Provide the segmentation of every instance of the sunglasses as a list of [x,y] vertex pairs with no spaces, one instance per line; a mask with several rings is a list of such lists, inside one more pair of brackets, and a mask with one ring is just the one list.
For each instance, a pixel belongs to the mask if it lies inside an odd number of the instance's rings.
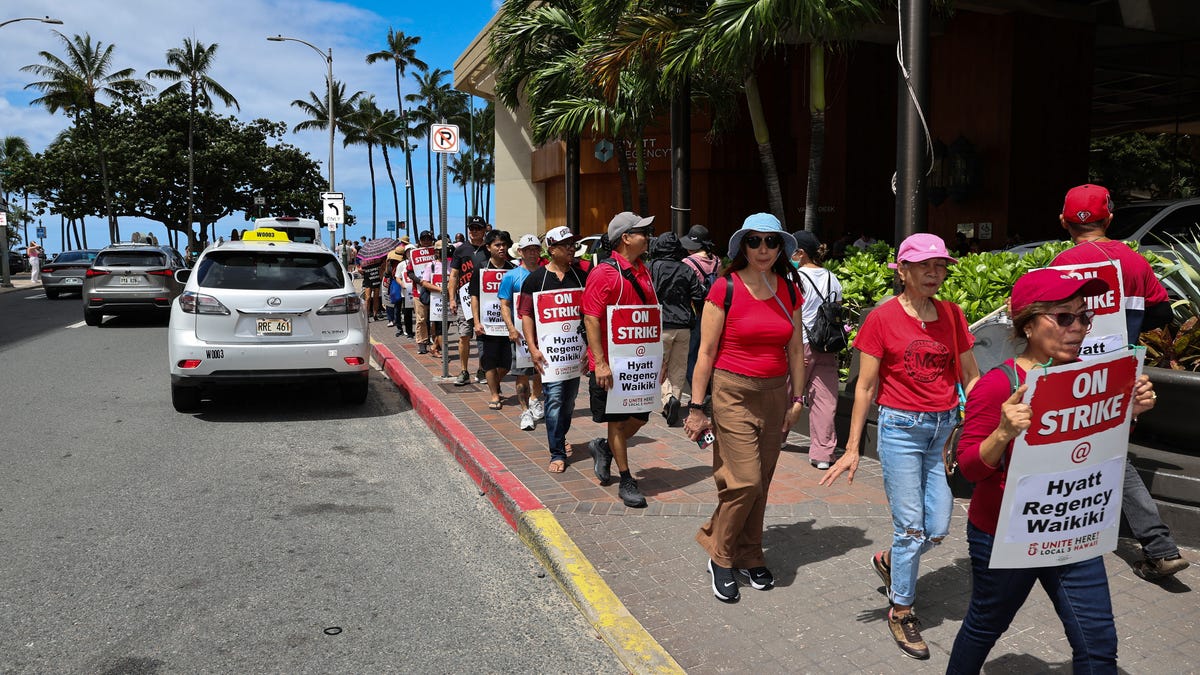
[[1085,328],[1091,326],[1096,312],[1090,310],[1086,310],[1077,314],[1068,312],[1048,313],[1042,315],[1050,317],[1061,327],[1067,328],[1073,325],[1078,319]]
[[639,234],[647,236],[651,236],[653,233],[653,229],[648,227],[643,228],[637,228],[629,230],[627,234]]
[[765,242],[768,249],[778,249],[782,244],[782,237],[773,234],[768,236],[752,235],[745,236],[744,241],[748,249],[755,249]]

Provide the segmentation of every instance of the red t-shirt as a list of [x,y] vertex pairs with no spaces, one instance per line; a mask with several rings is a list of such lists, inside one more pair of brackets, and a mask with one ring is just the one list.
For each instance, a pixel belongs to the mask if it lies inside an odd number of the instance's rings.
[[878,393],[875,401],[880,405],[915,412],[932,412],[949,410],[957,404],[956,384],[959,380],[956,370],[955,345],[959,355],[970,350],[974,343],[961,308],[952,302],[934,301],[939,320],[923,322],[907,314],[897,298],[892,298],[869,313],[853,344],[855,348],[880,360]]
[[1168,295],[1147,260],[1120,241],[1100,242],[1084,242],[1076,245],[1059,254],[1052,262],[1054,266],[1105,262],[1111,259],[1120,261],[1125,295],[1124,302],[1129,340],[1136,344],[1138,340],[1146,307],[1152,306],[1168,301]]
[[[1007,476],[1006,467],[1011,464],[1012,442],[1005,449],[1003,462],[997,467],[990,467],[980,459],[980,445],[999,426],[1002,411],[1001,406],[1011,395],[1011,383],[1003,370],[996,368],[983,375],[978,381],[968,397],[962,432],[958,447],[959,468],[963,477],[975,484],[968,513],[969,521],[979,529],[994,535],[997,523]],[[1019,386],[1026,379],[1026,371],[1014,365],[1014,359],[1009,359],[1006,363],[1015,369]]]
[[[594,265],[587,276],[582,302],[582,315],[599,317],[601,334],[605,345],[608,337],[607,308],[613,305],[625,305],[658,304],[650,275],[645,265],[639,261],[633,265],[619,253],[613,252],[611,258],[622,270],[631,270],[633,277],[638,283],[646,299],[644,303],[631,283],[613,265],[606,263]],[[589,347],[587,354],[589,371],[595,370],[595,359]]]
[[788,373],[787,345],[793,334],[792,313],[804,303],[798,288],[793,302],[785,284],[792,283],[775,275],[776,280],[775,299],[757,300],[750,292],[739,276],[735,273],[715,280],[706,300],[719,307],[724,308],[727,284],[734,278],[734,293],[725,322],[714,368],[752,377],[765,378],[782,376]]

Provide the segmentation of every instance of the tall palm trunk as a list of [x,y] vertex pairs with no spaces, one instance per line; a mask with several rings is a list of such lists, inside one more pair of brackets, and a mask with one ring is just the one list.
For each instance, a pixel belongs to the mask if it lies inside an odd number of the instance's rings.
[[804,229],[816,233],[819,201],[819,192],[825,142],[825,118],[826,104],[825,95],[824,58],[825,50],[823,44],[815,42],[810,45],[810,141]]
[[197,95],[194,85],[191,90],[189,102],[188,135],[188,190],[187,213],[187,222],[190,229],[194,217],[194,131],[195,111],[197,107]]
[[[398,196],[397,186],[391,166],[386,143],[381,143],[381,148],[385,164],[386,171],[391,185],[395,214],[395,221],[397,225],[397,230],[400,222]],[[398,230],[395,236],[400,237]]]
[[756,142],[758,146],[768,195],[768,202],[771,213],[777,217],[786,230],[786,225],[781,186],[774,158],[769,131],[766,122],[760,93],[756,77],[750,74],[745,81],[745,89],[748,109]]
[[109,230],[110,241],[114,243],[120,240],[119,230],[115,214],[113,209],[111,189],[108,177],[107,164],[103,141],[98,130],[98,126],[96,121],[97,111],[96,103],[93,99],[89,104],[89,125],[96,147],[101,178],[102,189]]
[[371,184],[372,217],[371,228],[371,239],[377,238],[377,203],[375,174],[373,162],[373,143],[367,143],[369,172]]
[[639,127],[637,131],[637,142],[636,147],[635,162],[638,184],[638,206],[640,214],[645,214],[649,212],[648,190],[646,176],[644,127]]
[[433,179],[432,174],[432,154],[428,144],[426,144],[427,166],[427,179],[428,201],[429,212],[428,217],[430,230],[435,233],[435,237],[438,236],[438,232],[434,227]]

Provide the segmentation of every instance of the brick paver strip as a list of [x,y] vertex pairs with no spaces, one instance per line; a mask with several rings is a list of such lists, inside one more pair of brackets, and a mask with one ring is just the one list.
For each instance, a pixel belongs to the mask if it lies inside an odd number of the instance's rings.
[[[902,657],[883,624],[886,602],[879,579],[869,565],[871,554],[891,542],[891,522],[878,461],[863,458],[854,485],[818,486],[822,473],[809,465],[807,454],[796,449],[808,440],[793,433],[793,444],[782,454],[772,487],[764,538],[768,560],[780,583],[769,593],[744,587],[740,603],[726,606],[713,598],[704,567],[704,555],[692,537],[717,503],[710,456],[656,415],[631,443],[630,462],[650,501],[647,509],[626,509],[616,497],[616,486],[600,487],[594,477],[585,441],[603,430],[591,421],[583,386],[569,440],[576,447],[565,474],[548,475],[544,427],[528,432],[517,430],[515,400],[510,396],[499,415],[486,410],[487,393],[462,389],[437,392],[442,404],[503,461],[506,471],[537,496],[624,605],[685,670],[691,673],[749,672],[826,673],[942,673],[970,596],[970,568],[965,539],[966,500],[959,500],[947,542],[923,557],[917,606],[933,656],[923,663]],[[1141,581],[1129,566],[1140,554],[1135,543],[1124,539],[1118,551],[1105,555],[1118,631],[1120,667],[1130,673],[1200,672],[1200,605],[1190,593],[1196,566],[1159,585]],[[1037,588],[992,652],[986,673],[1069,671],[1071,654],[1060,623],[1046,594]],[[383,338],[403,364],[427,383],[440,373],[440,362],[416,355],[413,343]],[[1184,550],[1185,557],[1197,561],[1195,550]]]

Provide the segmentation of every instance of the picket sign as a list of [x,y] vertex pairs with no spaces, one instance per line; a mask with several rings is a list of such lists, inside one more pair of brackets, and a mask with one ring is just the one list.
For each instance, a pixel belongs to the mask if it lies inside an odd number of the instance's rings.
[[479,285],[480,318],[486,335],[493,336],[507,337],[509,333],[508,328],[502,317],[500,300],[498,294],[501,281],[507,271],[503,269],[484,269],[475,271],[480,275]]
[[606,349],[614,383],[607,397],[606,413],[613,414],[651,412],[660,405],[660,387],[659,376],[663,359],[661,320],[661,309],[659,305],[614,305],[607,308],[608,335]]
[[581,377],[586,341],[583,329],[581,309],[582,287],[562,290],[539,291],[532,294],[538,349],[542,352],[546,361],[542,375],[542,383],[559,382]]

